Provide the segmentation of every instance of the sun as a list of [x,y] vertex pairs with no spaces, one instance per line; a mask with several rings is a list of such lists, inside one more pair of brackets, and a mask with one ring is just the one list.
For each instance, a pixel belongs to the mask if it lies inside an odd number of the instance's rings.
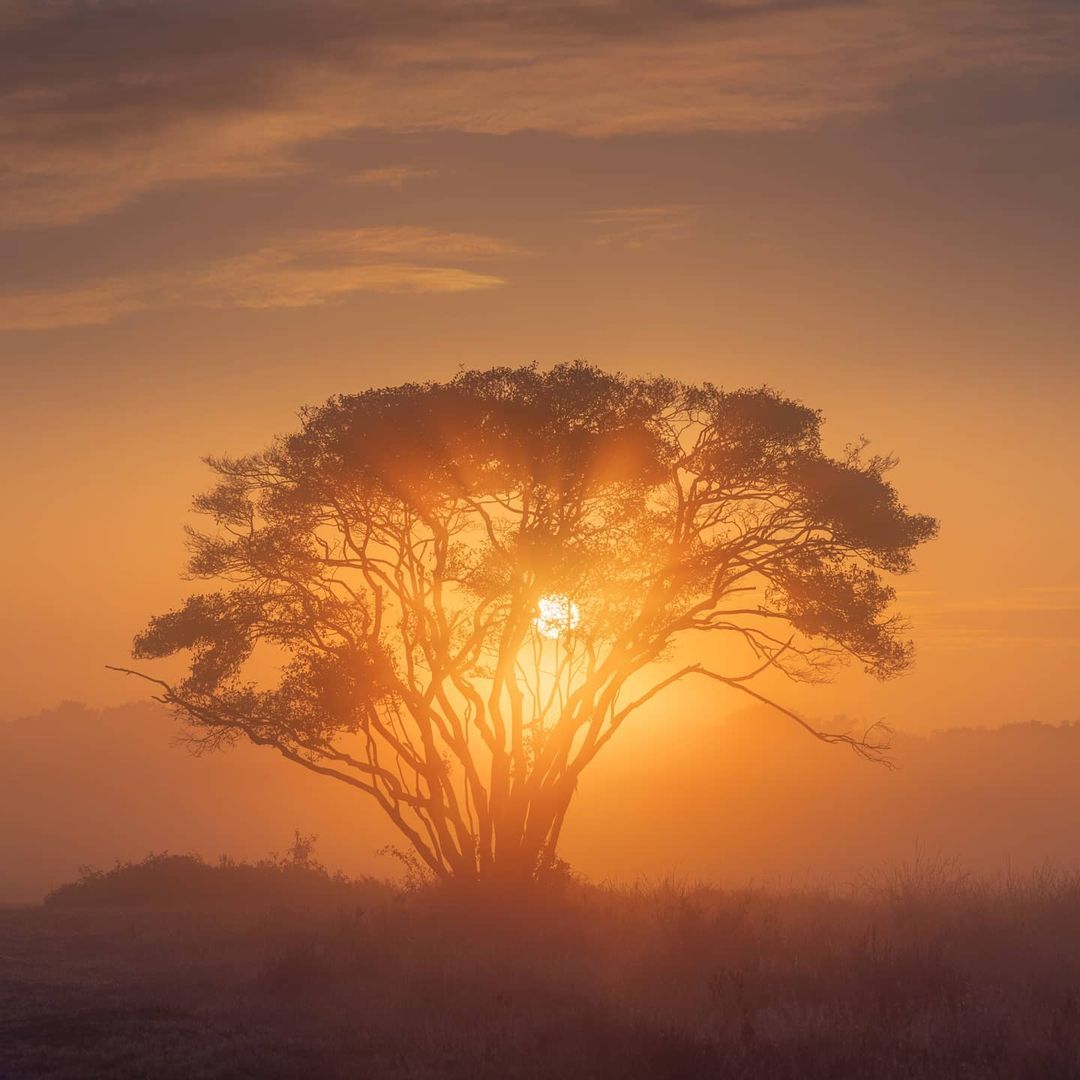
[[540,635],[551,640],[555,640],[576,630],[580,623],[580,608],[566,594],[549,594],[540,598],[537,605],[537,614],[532,621]]

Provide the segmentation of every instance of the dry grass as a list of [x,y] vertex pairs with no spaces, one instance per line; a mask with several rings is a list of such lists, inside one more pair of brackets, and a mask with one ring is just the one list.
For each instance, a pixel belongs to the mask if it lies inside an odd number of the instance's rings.
[[987,882],[971,881],[944,863],[923,860],[839,892],[725,891],[667,883],[623,891],[575,885],[530,901],[368,888],[362,905],[336,908],[275,905],[272,894],[258,911],[50,906],[0,911],[0,1077],[27,1077],[492,1078],[839,1078],[1059,1078],[1080,1076],[1080,878],[1054,871]]

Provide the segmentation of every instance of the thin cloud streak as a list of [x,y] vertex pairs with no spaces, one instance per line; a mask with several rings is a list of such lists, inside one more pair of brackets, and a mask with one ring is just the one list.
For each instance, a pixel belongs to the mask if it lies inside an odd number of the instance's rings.
[[429,169],[423,169],[406,165],[398,165],[366,169],[352,175],[349,179],[352,183],[364,185],[390,188],[396,190],[401,190],[406,182],[414,180],[428,178],[436,175],[437,170]]
[[[905,602],[905,609],[918,626],[920,639],[928,649],[1080,648],[1080,589],[1073,586],[1022,587],[1010,593],[960,599],[944,602],[923,601]],[[928,595],[909,592],[908,596],[923,597]]]
[[620,246],[629,249],[640,249],[659,241],[682,239],[690,234],[693,221],[693,207],[675,205],[669,206],[626,207],[596,211],[587,215],[586,219],[596,230],[595,242],[602,245]]
[[155,305],[150,301],[151,292],[139,278],[118,277],[100,280],[76,287],[20,290],[0,294],[0,331],[32,331],[68,327],[105,325],[122,316],[138,312]]
[[415,260],[446,260],[472,262],[521,253],[519,248],[488,236],[447,232],[416,227],[324,231],[299,235],[239,256],[221,259],[196,269],[115,277],[61,287],[15,290],[0,295],[0,330],[43,330],[61,327],[103,325],[134,312],[172,307],[241,308],[301,308],[321,305],[358,293],[452,294],[497,288],[507,283],[502,276],[453,265],[435,265]]

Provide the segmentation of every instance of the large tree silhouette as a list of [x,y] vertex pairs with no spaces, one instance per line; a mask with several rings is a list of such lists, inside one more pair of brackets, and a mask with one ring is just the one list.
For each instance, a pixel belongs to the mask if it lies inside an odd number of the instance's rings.
[[[700,676],[765,701],[751,681],[769,668],[802,680],[819,680],[850,657],[882,679],[903,671],[912,659],[886,578],[912,570],[912,551],[937,531],[933,518],[908,512],[884,475],[893,462],[852,448],[836,459],[822,451],[819,413],[768,389],[728,391],[656,377],[628,378],[579,363],[544,372],[532,367],[463,372],[447,383],[413,384],[343,396],[302,413],[301,430],[251,457],[207,459],[220,483],[194,503],[214,528],[190,533],[192,576],[227,585],[191,596],[180,609],[153,619],[134,644],[140,659],[191,650],[190,672],[159,695],[188,719],[193,738],[213,746],[246,738],[377,801],[433,875],[443,878],[520,881],[542,876],[555,862],[557,840],[580,774],[634,712],[680,679]],[[876,736],[823,732],[783,708],[813,735],[877,758],[885,748]],[[739,669],[718,669],[697,656],[743,657]],[[281,676],[269,682],[251,673],[278,667]]]

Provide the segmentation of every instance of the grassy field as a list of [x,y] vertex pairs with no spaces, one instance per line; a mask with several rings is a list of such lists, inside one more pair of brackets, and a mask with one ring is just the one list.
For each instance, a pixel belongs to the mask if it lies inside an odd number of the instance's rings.
[[534,900],[478,900],[421,889],[406,893],[372,882],[348,884],[304,867],[265,867],[262,876],[218,867],[190,888],[191,869],[162,858],[58,892],[43,907],[0,909],[0,1077],[493,1078],[523,1077],[788,1078],[1080,1078],[1080,878],[1053,872],[993,882],[970,882],[941,864],[914,864],[844,891],[722,890],[666,884],[619,891],[573,884]]

